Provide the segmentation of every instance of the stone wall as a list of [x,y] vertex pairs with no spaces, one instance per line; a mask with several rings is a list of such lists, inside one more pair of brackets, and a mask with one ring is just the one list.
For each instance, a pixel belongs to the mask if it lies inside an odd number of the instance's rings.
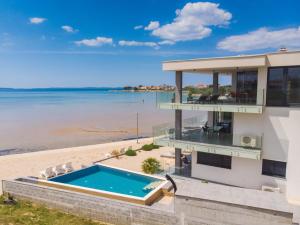
[[31,180],[33,183],[18,181],[7,181],[3,180],[2,184],[4,192],[9,193],[18,198],[27,199],[36,202],[44,204],[49,207],[56,208],[69,213],[79,215],[93,219],[118,225],[288,225],[292,225],[292,215],[288,213],[282,213],[273,211],[254,208],[199,199],[195,199],[178,196],[175,199],[175,211],[159,210],[156,208],[149,206],[138,205],[130,203],[98,197],[86,194],[37,185]]
[[171,212],[158,210],[145,206],[132,204],[123,202],[89,195],[80,193],[62,190],[38,185],[30,183],[15,181],[4,181],[2,183],[4,192],[7,192],[18,198],[28,199],[32,201],[41,203],[53,208],[57,208],[66,212],[87,217],[93,219],[119,225],[143,224],[148,225],[173,225],[180,224],[180,218]]

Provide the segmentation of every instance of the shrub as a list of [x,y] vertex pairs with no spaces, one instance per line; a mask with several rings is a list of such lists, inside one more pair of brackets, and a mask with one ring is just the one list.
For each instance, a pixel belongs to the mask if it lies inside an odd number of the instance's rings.
[[130,156],[136,156],[137,155],[136,151],[135,151],[130,148],[125,152],[125,155]]
[[116,150],[114,150],[110,153],[118,159],[120,154],[120,151],[115,149]]
[[160,171],[160,166],[161,168],[160,162],[156,159],[151,157],[143,161],[142,166],[143,173],[144,172],[148,174],[152,174],[156,173]]
[[157,149],[161,146],[156,145],[152,143],[151,144],[147,144],[142,146],[142,150],[146,151],[150,151],[154,149]]

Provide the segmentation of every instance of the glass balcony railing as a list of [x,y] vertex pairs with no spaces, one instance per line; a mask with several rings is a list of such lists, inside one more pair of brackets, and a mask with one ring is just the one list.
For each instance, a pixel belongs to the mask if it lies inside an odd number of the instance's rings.
[[[250,95],[252,94],[246,92],[244,93],[234,94],[234,93],[223,95],[198,95],[188,96],[188,92],[183,92],[182,95],[182,100],[181,104],[192,104],[215,105],[250,105],[263,106],[265,97],[264,89],[258,89],[256,95]],[[157,92],[156,99],[156,101],[157,105],[165,103],[175,103],[175,92]]]
[[180,137],[175,138],[175,128],[170,124],[161,124],[163,125],[153,127],[153,135],[155,140],[172,141],[176,141],[189,142],[196,143],[204,145],[211,145],[231,147],[239,147],[247,149],[254,149],[258,150],[262,148],[262,136],[255,134],[232,134],[226,128],[221,126],[209,127],[204,128],[205,122],[197,118],[191,118],[183,121],[182,132]]

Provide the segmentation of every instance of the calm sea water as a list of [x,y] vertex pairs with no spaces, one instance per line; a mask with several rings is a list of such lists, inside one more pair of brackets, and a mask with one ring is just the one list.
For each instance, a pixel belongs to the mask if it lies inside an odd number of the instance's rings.
[[152,136],[152,126],[174,120],[174,113],[170,110],[160,110],[156,108],[156,93],[152,92],[125,92],[120,89],[99,88],[101,89],[42,89],[20,90],[10,90],[0,89],[0,150],[7,149],[25,149],[32,150],[57,148],[93,144],[136,137],[137,112],[139,115],[139,136]]

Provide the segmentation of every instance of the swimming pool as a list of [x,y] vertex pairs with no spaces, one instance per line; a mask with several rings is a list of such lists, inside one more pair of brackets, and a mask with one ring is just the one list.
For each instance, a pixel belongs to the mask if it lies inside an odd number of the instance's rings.
[[84,192],[86,193],[99,195],[105,197],[128,201],[136,203],[149,204],[161,194],[161,189],[167,181],[165,179],[153,176],[146,175],[130,171],[98,164],[66,174],[52,178],[47,181],[41,181],[41,184],[44,184],[60,188]]

